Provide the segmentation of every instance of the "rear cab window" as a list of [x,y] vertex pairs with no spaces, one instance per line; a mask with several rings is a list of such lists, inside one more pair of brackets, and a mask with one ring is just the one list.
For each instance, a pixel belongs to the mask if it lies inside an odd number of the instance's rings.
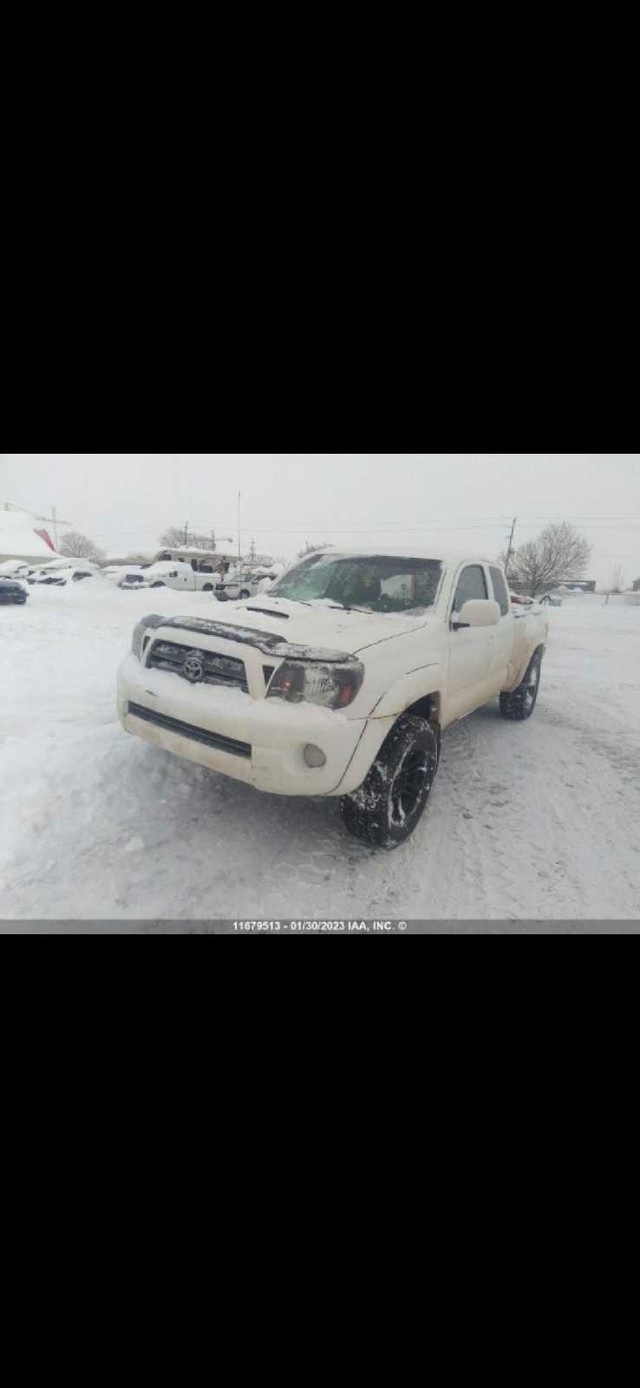
[[510,605],[508,592],[504,575],[500,569],[492,566],[490,572],[495,600],[499,603],[502,617],[508,615],[510,610]]

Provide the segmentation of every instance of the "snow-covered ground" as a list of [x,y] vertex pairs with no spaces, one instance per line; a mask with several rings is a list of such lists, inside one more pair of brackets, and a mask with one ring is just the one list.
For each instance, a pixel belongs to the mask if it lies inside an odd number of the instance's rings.
[[0,791],[3,803],[0,842],[0,919],[24,922],[55,918],[190,921],[217,918],[400,918],[450,921],[450,930],[469,930],[464,921],[547,921],[632,920],[640,918],[640,608],[595,596],[572,598],[551,613],[551,635],[537,710],[528,724],[504,722],[494,701],[445,735],[441,767],[428,810],[409,844],[391,853],[373,851],[345,834],[335,800],[290,800],[264,795],[123,734],[115,715],[115,672],[138,618],[149,611],[209,613],[213,601],[208,594],[125,592],[96,579],[70,588],[32,588],[26,607],[0,607]]

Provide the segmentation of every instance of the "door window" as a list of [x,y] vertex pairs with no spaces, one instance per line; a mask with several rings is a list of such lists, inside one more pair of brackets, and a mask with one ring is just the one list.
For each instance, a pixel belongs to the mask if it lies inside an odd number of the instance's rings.
[[463,570],[459,580],[453,605],[453,611],[459,613],[466,601],[477,599],[486,600],[488,596],[486,580],[483,568],[479,565],[470,565]]

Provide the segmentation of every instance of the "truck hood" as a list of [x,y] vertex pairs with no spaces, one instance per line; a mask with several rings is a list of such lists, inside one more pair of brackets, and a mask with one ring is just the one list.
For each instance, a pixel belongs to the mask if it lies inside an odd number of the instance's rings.
[[[266,639],[275,638],[284,644],[300,647],[300,657],[308,649],[356,655],[373,645],[408,633],[429,623],[429,615],[381,614],[337,610],[322,601],[307,605],[284,598],[271,598],[265,593],[263,601],[258,597],[246,602],[222,605],[214,602],[214,611],[207,620],[201,619],[195,625],[192,617],[170,619],[165,625],[205,630],[208,625],[226,628],[232,640],[231,628],[240,628],[245,635],[238,634],[238,640],[246,640],[251,632]],[[272,648],[277,655],[277,643]]]

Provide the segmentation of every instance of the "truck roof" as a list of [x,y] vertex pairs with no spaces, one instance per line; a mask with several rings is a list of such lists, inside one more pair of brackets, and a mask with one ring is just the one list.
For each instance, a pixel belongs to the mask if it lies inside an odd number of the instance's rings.
[[225,551],[217,550],[206,550],[201,548],[197,548],[176,546],[166,546],[157,552],[155,562],[159,561],[159,555],[169,554],[183,560],[197,559],[220,560],[234,559],[237,561],[238,556]]

